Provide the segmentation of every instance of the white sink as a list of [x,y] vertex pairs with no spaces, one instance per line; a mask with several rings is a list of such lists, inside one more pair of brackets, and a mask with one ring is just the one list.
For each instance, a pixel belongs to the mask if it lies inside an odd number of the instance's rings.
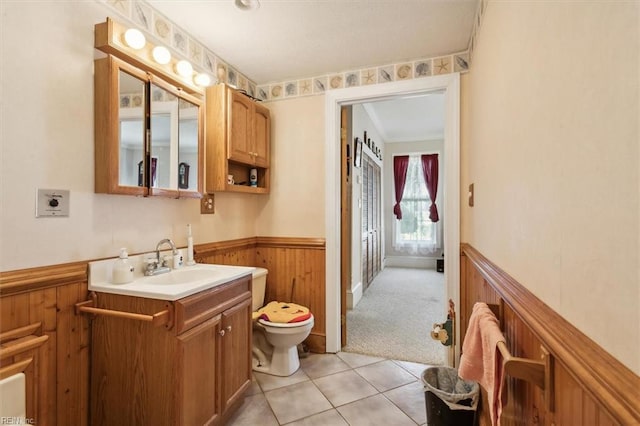
[[185,266],[167,273],[151,276],[144,276],[141,271],[143,270],[142,259],[130,258],[135,267],[134,281],[126,284],[111,284],[111,268],[114,264],[112,259],[89,263],[89,291],[101,292],[149,298],[172,301],[224,284],[233,280],[252,273],[255,268],[251,267],[205,264],[198,264],[191,266]]
[[215,269],[201,265],[197,265],[195,266],[173,270],[170,272],[152,276],[146,276],[139,279],[145,284],[158,285],[179,285],[192,282],[196,282],[202,280],[208,280],[216,278],[221,275],[227,274],[230,271],[221,267]]

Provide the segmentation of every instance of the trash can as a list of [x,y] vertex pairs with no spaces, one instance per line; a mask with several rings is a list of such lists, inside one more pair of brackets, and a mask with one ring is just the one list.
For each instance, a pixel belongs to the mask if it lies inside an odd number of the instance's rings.
[[428,426],[473,426],[477,424],[476,414],[480,395],[478,382],[467,381],[458,377],[457,370],[449,367],[429,367],[423,373],[422,378],[425,394],[425,400]]

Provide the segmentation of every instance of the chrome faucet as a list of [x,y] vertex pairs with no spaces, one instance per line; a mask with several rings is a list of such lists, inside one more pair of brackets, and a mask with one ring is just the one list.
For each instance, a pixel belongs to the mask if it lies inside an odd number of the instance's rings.
[[[169,244],[172,250],[172,254],[174,257],[177,253],[177,251],[175,245],[171,239],[163,239],[157,243],[156,248],[156,259],[159,265],[160,263],[161,265],[160,258],[160,250],[159,250],[162,245],[166,243]],[[161,266],[165,266],[167,265],[163,265]]]
[[156,254],[155,259],[151,258],[146,260],[146,265],[144,275],[151,276],[160,274],[170,272],[171,270],[165,262],[161,262],[160,257],[160,249],[163,244],[169,244],[171,248],[173,256],[177,255],[177,250],[172,240],[168,239],[162,239],[156,246]]

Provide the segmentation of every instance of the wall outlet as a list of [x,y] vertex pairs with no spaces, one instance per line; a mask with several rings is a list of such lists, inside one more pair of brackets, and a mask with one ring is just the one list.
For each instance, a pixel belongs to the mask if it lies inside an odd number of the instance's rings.
[[36,217],[68,217],[70,208],[70,190],[38,189],[36,199]]
[[214,205],[214,195],[212,194],[204,194],[202,199],[201,200],[201,214],[211,214],[215,213]]

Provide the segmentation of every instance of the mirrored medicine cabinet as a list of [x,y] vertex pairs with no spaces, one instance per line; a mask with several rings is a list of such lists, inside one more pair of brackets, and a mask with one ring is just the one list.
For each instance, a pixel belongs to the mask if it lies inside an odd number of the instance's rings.
[[147,71],[142,70],[112,55],[96,60],[94,68],[95,76],[94,96],[95,106],[95,191],[99,193],[122,194],[144,196],[160,196],[176,198],[201,197],[203,177],[203,101],[196,96],[188,93]]

